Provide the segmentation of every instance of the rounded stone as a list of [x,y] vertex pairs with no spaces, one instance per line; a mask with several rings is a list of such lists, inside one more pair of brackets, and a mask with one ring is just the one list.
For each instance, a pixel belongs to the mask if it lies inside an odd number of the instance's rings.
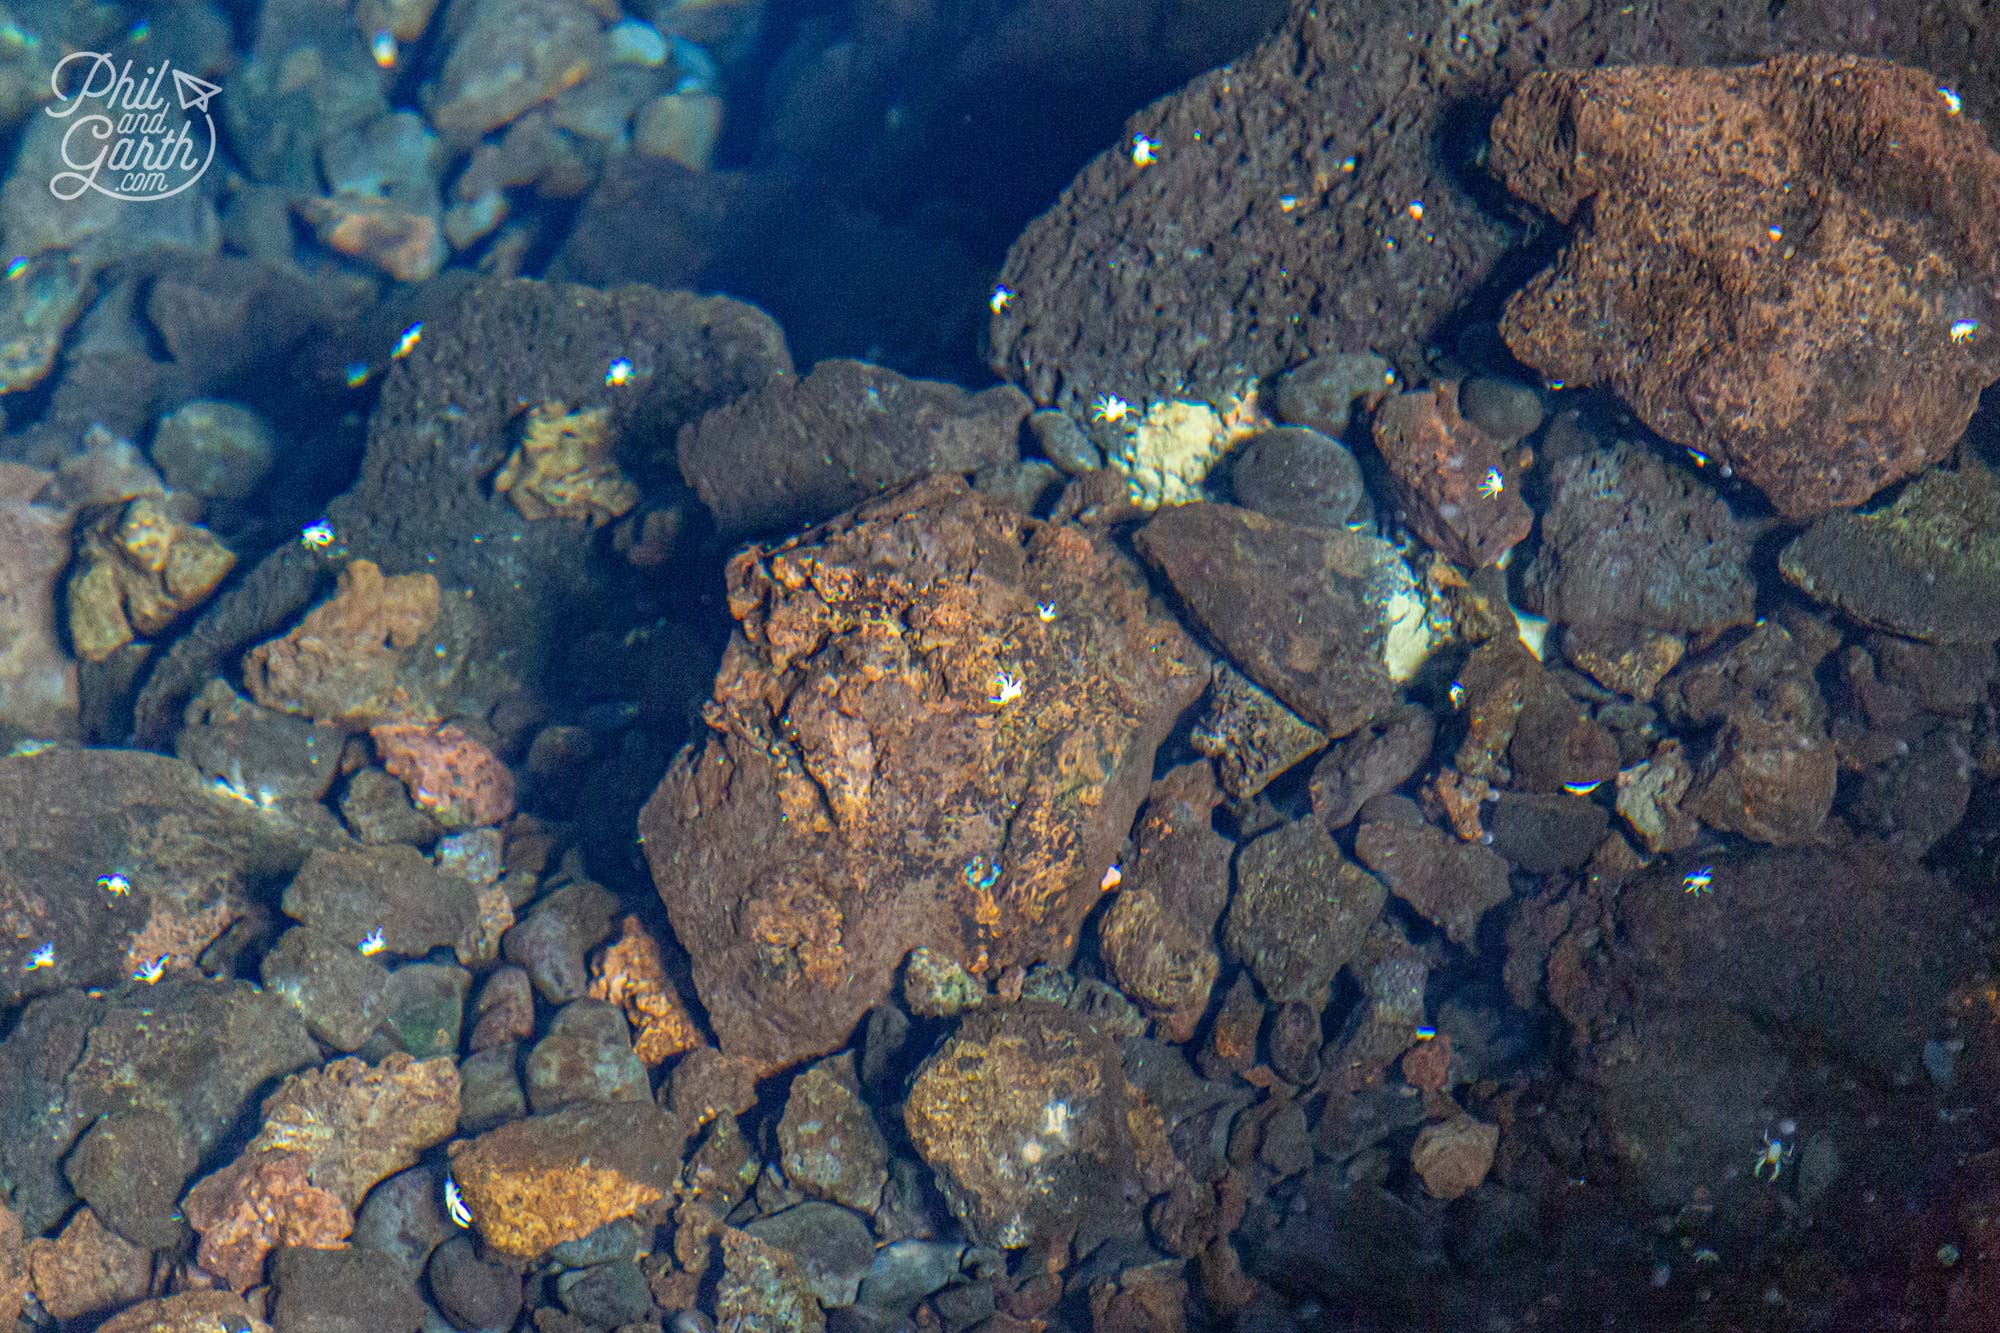
[[570,1314],[588,1323],[607,1329],[638,1324],[652,1313],[653,1305],[648,1284],[637,1264],[630,1259],[621,1259],[598,1266],[561,1274],[556,1283],[558,1299]]
[[1076,422],[1064,412],[1046,409],[1035,412],[1028,418],[1027,427],[1044,454],[1060,471],[1071,476],[1080,476],[1103,468],[1103,456],[1098,448]]
[[1540,394],[1531,386],[1516,380],[1482,376],[1466,380],[1459,390],[1459,408],[1465,417],[1503,445],[1511,445],[1531,434],[1542,424],[1544,413]]
[[1236,462],[1231,478],[1238,504],[1267,516],[1302,525],[1328,529],[1342,527],[1366,501],[1360,469],[1352,453],[1338,441],[1318,431],[1303,427],[1283,427],[1259,433],[1245,448]]
[[161,419],[156,427],[150,456],[171,488],[214,499],[241,499],[253,493],[271,469],[275,449],[273,431],[258,413],[239,404],[217,400],[197,400],[186,403]]
[[519,1275],[504,1265],[480,1259],[470,1238],[460,1234],[442,1243],[433,1254],[427,1269],[431,1291],[439,1308],[456,1327],[469,1332],[511,1328],[522,1307],[522,1282]]

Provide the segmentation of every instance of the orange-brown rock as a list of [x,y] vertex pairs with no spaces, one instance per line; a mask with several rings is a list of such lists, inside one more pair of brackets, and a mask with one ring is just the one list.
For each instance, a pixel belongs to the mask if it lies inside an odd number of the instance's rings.
[[412,802],[449,828],[481,827],[500,823],[513,813],[515,792],[512,774],[504,762],[488,748],[455,725],[391,722],[373,726],[369,732],[385,770],[403,781]]
[[663,968],[658,944],[634,915],[623,917],[620,939],[604,947],[595,961],[588,996],[621,1007],[634,1030],[633,1049],[649,1069],[705,1044],[703,1037]]
[[27,1265],[20,1221],[4,1200],[0,1198],[0,1327],[10,1327],[18,1314],[29,1283]]
[[333,250],[369,263],[401,282],[420,282],[436,274],[448,254],[440,222],[435,215],[380,197],[344,192],[332,196],[306,199],[299,206],[301,215],[314,227],[320,242]]
[[195,1257],[201,1266],[239,1294],[262,1280],[265,1257],[279,1246],[340,1247],[353,1230],[354,1214],[335,1194],[311,1182],[307,1157],[300,1153],[280,1150],[245,1154],[192,1187],[183,1201],[184,1215],[202,1237]]
[[140,1302],[98,1326],[97,1333],[214,1333],[218,1330],[235,1330],[239,1333],[272,1333],[271,1327],[240,1296],[217,1290],[188,1290],[173,1296]]
[[1493,1165],[1499,1137],[1499,1127],[1460,1113],[1444,1121],[1427,1125],[1419,1134],[1412,1151],[1412,1164],[1431,1196],[1445,1200],[1456,1199],[1478,1187]]
[[568,411],[564,402],[552,401],[537,406],[526,415],[522,439],[494,480],[495,491],[507,494],[520,514],[531,521],[554,517],[584,520],[594,527],[626,514],[640,499],[639,489],[620,470],[611,448],[609,412],[603,408]]
[[152,1254],[108,1230],[88,1206],[78,1209],[56,1240],[37,1238],[27,1244],[27,1262],[35,1296],[53,1319],[68,1321],[119,1310],[147,1296],[152,1272]]
[[142,496],[85,516],[75,570],[68,585],[69,628],[79,657],[100,662],[136,637],[157,635],[184,612],[204,602],[234,566],[235,556],[204,529],[176,518],[155,496]]
[[948,475],[913,484],[775,548],[750,548],[728,566],[729,607],[738,623],[716,681],[706,742],[677,759],[640,819],[654,880],[680,939],[702,941],[693,958],[695,986],[724,1050],[770,1073],[842,1046],[866,1009],[889,992],[896,967],[913,948],[926,945],[982,976],[1043,960],[1066,961],[1148,783],[1155,747],[1205,683],[1208,663],[1177,625],[1152,613],[1142,579],[1106,544],[1075,528],[1030,520]]
[[1534,73],[1509,98],[1492,126],[1491,168],[1507,186],[1576,230],[1556,263],[1508,300],[1501,333],[1515,355],[1553,379],[1614,388],[1648,426],[1754,483],[1789,518],[1850,506],[1950,453],[2000,362],[2000,154],[1931,74],[1869,58],[1803,54],[1732,69],[1626,67]]
[[1376,413],[1372,437],[1393,478],[1395,496],[1415,533],[1457,563],[1472,569],[1494,564],[1505,552],[1528,536],[1535,520],[1510,477],[1500,443],[1460,413],[1457,383],[1447,381],[1388,399]]
[[263,1125],[245,1152],[291,1151],[303,1154],[313,1182],[333,1193],[350,1208],[357,1208],[374,1184],[414,1164],[421,1151],[451,1136],[458,1120],[460,1080],[455,1063],[447,1057],[420,1061],[403,1052],[392,1052],[376,1067],[350,1056],[288,1077],[263,1105]]
[[373,1184],[415,1163],[419,1152],[447,1138],[455,1130],[459,1111],[459,1080],[455,1063],[449,1057],[420,1062],[398,1051],[374,1069],[354,1057],[290,1076],[264,1104],[261,1131],[232,1163],[194,1185],[183,1204],[188,1222],[201,1234],[198,1261],[239,1293],[260,1280],[266,1256],[281,1245],[339,1249],[353,1228],[355,1211]]
[[480,1238],[497,1253],[530,1259],[565,1241],[581,1238],[604,1224],[662,1203],[679,1177],[687,1133],[683,1121],[644,1101],[567,1108],[510,1122],[476,1138],[450,1144],[453,1175]]
[[404,651],[417,643],[437,619],[440,593],[436,579],[428,574],[385,576],[373,562],[357,559],[342,570],[333,596],[310,611],[293,631],[248,650],[243,665],[245,685],[260,705],[328,721],[371,722],[398,712],[408,702],[396,679]]

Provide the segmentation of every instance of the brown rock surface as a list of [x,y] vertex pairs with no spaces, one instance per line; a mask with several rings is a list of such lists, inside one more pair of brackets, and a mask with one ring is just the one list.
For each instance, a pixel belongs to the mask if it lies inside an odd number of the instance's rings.
[[11,1326],[18,1314],[29,1283],[21,1226],[18,1216],[9,1208],[4,1200],[0,1200],[0,1326]]
[[[55,749],[31,755],[0,759],[0,922],[0,1007],[61,986],[113,986],[165,955],[168,969],[191,966],[205,948],[251,911],[251,884],[291,874],[326,834],[223,794],[187,762],[137,751]],[[28,970],[31,953],[46,943],[54,945],[52,966]]]
[[1480,1185],[1492,1167],[1499,1139],[1499,1126],[1481,1122],[1468,1115],[1458,1115],[1448,1120],[1426,1126],[1419,1135],[1412,1151],[1412,1163],[1429,1194],[1444,1201],[1458,1198]]
[[680,939],[702,942],[693,959],[696,987],[724,1049],[769,1073],[839,1047],[913,947],[928,946],[981,973],[1071,956],[1079,927],[1143,794],[1157,743],[1202,687],[1207,663],[1178,627],[1151,614],[1137,574],[1076,529],[1027,520],[944,476],[917,484],[779,547],[743,552],[729,566],[730,607],[739,624],[717,678],[706,744],[676,761],[639,821],[653,876]]
[[413,804],[429,813],[447,829],[497,825],[514,812],[514,780],[508,767],[492,750],[453,724],[436,727],[421,723],[381,723],[369,729],[384,769],[404,782]]
[[[663,966],[659,945],[633,915],[622,918],[620,939],[604,947],[593,963],[588,996],[620,1007],[633,1029],[633,1051],[649,1069],[703,1045],[703,1036]],[[474,1048],[478,1049],[479,1033],[474,1033]]]
[[242,1298],[231,1293],[211,1290],[190,1290],[173,1296],[141,1302],[120,1313],[98,1326],[99,1333],[215,1333],[219,1329],[232,1329],[242,1333],[272,1333],[271,1325],[259,1318]]
[[[1946,456],[1959,439],[1984,387],[2000,375],[2000,159],[1972,117],[1956,113],[1931,73],[1853,56],[1811,55],[1731,69],[1618,68],[1533,74],[1507,101],[1492,128],[1491,168],[1512,190],[1577,229],[1558,262],[1508,301],[1501,331],[1514,355],[1554,379],[1611,386],[1661,435],[1705,453],[1763,491],[1783,514],[1799,518],[1850,505]],[[1968,337],[1952,332],[1961,320],[1977,321]]]
[[451,1143],[452,1173],[482,1241],[500,1254],[532,1259],[557,1244],[587,1236],[601,1225],[661,1202],[679,1175],[687,1133],[680,1121],[645,1102],[626,1102],[574,1108],[513,1121],[474,1139]]
[[1375,416],[1372,437],[1394,480],[1393,491],[1413,530],[1426,542],[1468,569],[1491,565],[1532,531],[1534,516],[1521,498],[1519,484],[1510,484],[1499,442],[1460,414],[1457,384],[1448,381],[1387,399]]
[[1155,783],[1133,834],[1137,852],[1125,868],[1116,899],[1098,923],[1100,952],[1121,990],[1156,1018],[1173,1041],[1189,1040],[1205,1011],[1220,967],[1213,930],[1229,899],[1229,863],[1235,845],[1212,829],[1211,817],[1223,799],[1208,764],[1192,763],[1174,768]]
[[374,1069],[352,1057],[291,1076],[266,1100],[261,1131],[232,1163],[194,1185],[183,1203],[188,1220],[200,1235],[199,1262],[242,1292],[260,1279],[267,1254],[283,1245],[334,1249],[346,1241],[363,1197],[377,1182],[415,1163],[419,1151],[447,1138],[457,1127],[460,1077],[452,1059],[417,1061],[398,1051]]
[[374,563],[358,558],[341,571],[335,594],[308,613],[299,625],[282,637],[258,645],[246,654],[243,666],[245,685],[259,705],[329,721],[370,721],[406,710],[408,701],[395,681],[403,652],[419,641],[439,614],[438,581],[428,573],[385,577]]
[[204,529],[176,518],[158,497],[142,496],[85,515],[78,545],[78,561],[68,587],[69,629],[80,658],[100,662],[136,637],[157,635],[186,611],[202,603],[234,566],[235,557]]
[[328,1248],[342,1245],[354,1229],[354,1213],[331,1192],[311,1183],[307,1161],[301,1154],[276,1152],[245,1155],[190,1188],[183,1205],[188,1221],[202,1237],[196,1255],[201,1266],[239,1294],[262,1280],[265,1260],[272,1250],[285,1246]]
[[1397,557],[1388,544],[1350,532],[1305,528],[1224,504],[1186,504],[1163,510],[1139,532],[1135,543],[1147,561],[1162,572],[1189,611],[1245,674],[1330,737],[1341,737],[1357,729],[1390,703],[1390,683],[1384,662],[1386,569]]
[[918,1070],[903,1112],[912,1145],[933,1168],[954,1210],[978,1238],[1007,1249],[1071,1234],[1085,1215],[1114,1211],[1131,1185],[1134,1162],[1128,1119],[1126,1086],[1115,1045],[1084,1018],[1045,1002],[1025,1001],[1008,1009],[978,1011]]

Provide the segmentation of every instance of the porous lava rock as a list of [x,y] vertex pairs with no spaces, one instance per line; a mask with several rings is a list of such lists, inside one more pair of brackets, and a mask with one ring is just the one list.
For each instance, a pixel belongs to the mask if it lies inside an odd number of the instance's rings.
[[[990,365],[1036,399],[1084,418],[1098,394],[1117,394],[1140,408],[1167,397],[1199,397],[1219,406],[1243,383],[1328,353],[1361,351],[1360,335],[1407,373],[1419,369],[1442,321],[1486,283],[1521,236],[1479,188],[1477,107],[1496,105],[1531,70],[1639,63],[1690,66],[1758,58],[1783,50],[1847,51],[1892,57],[1928,68],[1960,93],[1967,117],[2000,109],[2000,27],[1920,12],[1891,23],[1878,5],[1842,0],[1817,5],[1648,7],[1607,0],[1561,0],[1536,6],[1441,6],[1422,0],[1353,4],[1295,0],[1268,40],[1140,110],[1014,243],[999,278],[1014,296],[989,318]],[[1145,166],[1134,162],[1135,134],[1155,145]],[[1919,190],[1925,176],[1900,177]]]
[[1508,300],[1500,331],[1514,355],[1553,379],[1612,387],[1654,431],[1706,454],[1761,490],[1785,516],[1806,517],[1853,504],[1943,458],[1958,441],[1985,386],[2000,376],[2000,154],[1932,73],[1854,56],[1804,55],[1730,69],[1613,68],[1536,73],[1508,98],[1492,127],[1491,169],[1513,192],[1575,228],[1557,262]]
[[318,1051],[303,1021],[286,1001],[245,981],[217,982],[169,976],[156,985],[87,991],[72,987],[29,1003],[0,1049],[0,1122],[13,1127],[0,1140],[0,1167],[11,1187],[11,1200],[27,1234],[39,1234],[61,1220],[76,1200],[63,1176],[65,1155],[101,1118],[135,1112],[154,1112],[170,1119],[186,1140],[189,1161],[199,1160],[217,1147],[246,1110],[249,1097],[272,1078],[318,1063]]
[[[148,744],[159,744],[172,732],[185,703],[232,654],[283,629],[325,589],[329,571],[363,558],[392,573],[421,571],[438,579],[444,609],[434,633],[448,651],[433,661],[424,696],[437,716],[481,716],[498,697],[560,670],[553,662],[573,637],[562,626],[602,594],[606,553],[584,522],[529,522],[493,483],[521,435],[524,410],[557,401],[576,411],[605,409],[605,436],[649,503],[691,502],[672,477],[673,437],[681,425],[792,368],[782,333],[768,317],[739,301],[630,285],[607,290],[527,280],[489,280],[473,284],[423,327],[408,353],[392,363],[369,421],[367,446],[355,486],[326,507],[332,541],[322,549],[288,541],[218,594],[154,667],[135,706],[135,733]],[[633,362],[633,374],[618,383],[610,371],[620,358]]]
[[458,1139],[449,1145],[452,1172],[478,1237],[497,1254],[521,1259],[538,1257],[554,1246],[586,1237],[603,1225],[661,1203],[678,1178],[688,1133],[682,1121],[646,1101],[571,1107],[510,1122],[473,1139]]
[[1026,1001],[1003,1009],[978,1011],[921,1067],[912,1082],[903,1114],[913,1147],[934,1170],[952,1208],[978,1239],[1005,1248],[1017,1248],[1070,1235],[1086,1214],[1115,1210],[1136,1187],[1126,1085],[1115,1045],[1086,1018],[1044,1001]]
[[1984,644],[2000,637],[2000,479],[1984,468],[1970,466],[1954,471],[1934,471],[1912,483],[1889,505],[1875,512],[1826,515],[1782,550],[1778,568],[1792,585],[1867,625],[1938,644]]
[[693,980],[724,1050],[768,1074],[840,1047],[865,1011],[889,992],[896,965],[921,945],[981,974],[1071,957],[1080,925],[1147,789],[1155,747],[1203,688],[1209,662],[1177,625],[1151,612],[1138,571],[1077,528],[1037,523],[943,476],[915,484],[782,545],[741,552],[728,566],[729,607],[737,623],[705,715],[711,734],[676,760],[639,819],[653,877],[679,939],[694,941]]
[[1524,580],[1523,593],[1527,608],[1564,625],[1633,626],[1676,632],[1710,632],[1752,621],[1755,587],[1748,573],[1749,545],[1744,526],[1736,522],[1721,497],[1643,448],[1621,443],[1611,448],[1562,458],[1552,469],[1549,505],[1541,517],[1541,544]]

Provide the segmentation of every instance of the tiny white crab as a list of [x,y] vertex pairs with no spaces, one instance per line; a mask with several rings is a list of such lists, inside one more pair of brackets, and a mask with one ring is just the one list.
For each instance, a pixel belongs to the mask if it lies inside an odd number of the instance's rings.
[[1131,404],[1116,395],[1104,394],[1096,397],[1092,404],[1092,417],[1097,422],[1114,425],[1124,421],[1132,413]]
[[51,940],[45,943],[33,951],[23,969],[30,971],[45,968],[53,968],[55,964],[54,952],[56,948]]
[[1467,696],[1466,688],[1459,682],[1455,680],[1450,683],[1448,690],[1448,699],[1455,710],[1463,707]]
[[1936,91],[1945,102],[1948,115],[1958,115],[1962,108],[1962,97],[1948,86],[1939,86]]
[[1014,292],[1004,285],[996,285],[988,299],[989,310],[996,315],[1006,310],[1014,296]]
[[163,954],[149,962],[143,964],[130,975],[132,980],[150,985],[155,984],[162,978],[169,955]]
[[1979,321],[1975,319],[1960,319],[1953,322],[1949,328],[1949,337],[1951,342],[1955,344],[1966,343],[1976,333],[1980,326]]
[[324,550],[331,546],[335,538],[334,529],[328,520],[320,519],[302,530],[300,537],[301,544],[309,549],[316,550]]
[[1478,487],[1479,494],[1488,499],[1497,498],[1505,491],[1505,481],[1503,475],[1497,467],[1489,467]]
[[471,1215],[454,1180],[447,1175],[444,1185],[444,1198],[447,1214],[454,1223],[461,1228],[468,1230],[471,1226]]
[[384,950],[386,946],[383,929],[377,926],[356,945],[359,952],[365,956],[371,956]]
[[1135,134],[1132,139],[1131,160],[1136,167],[1142,168],[1156,163],[1159,143],[1143,134]]
[[1791,1160],[1796,1151],[1793,1146],[1785,1143],[1779,1138],[1772,1137],[1767,1131],[1764,1135],[1764,1145],[1757,1157],[1753,1169],[1753,1177],[1763,1179],[1766,1167],[1770,1169],[1770,1180],[1777,1181],[1785,1164]]
[[96,885],[115,897],[124,897],[129,893],[130,885],[129,879],[121,873],[114,872],[96,877]]
[[1024,685],[1020,678],[1005,672],[997,672],[996,677],[996,689],[989,697],[990,702],[999,706],[1004,706],[1020,698],[1024,692]]
[[1712,866],[1704,865],[1698,869],[1690,872],[1684,876],[1682,882],[1684,893],[1697,895],[1710,892],[1713,878]]
[[1036,606],[1038,618],[1044,623],[1053,622],[1057,615],[1055,603],[1051,601],[1037,601]]

